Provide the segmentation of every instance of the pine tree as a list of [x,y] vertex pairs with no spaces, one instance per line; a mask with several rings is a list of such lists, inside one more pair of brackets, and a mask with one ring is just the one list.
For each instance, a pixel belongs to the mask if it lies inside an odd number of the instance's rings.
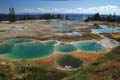
[[100,21],[101,19],[101,17],[99,13],[96,13],[93,18],[94,21]]
[[114,13],[113,18],[114,23],[117,19],[116,18],[116,13]]
[[67,14],[66,16],[66,20],[69,20],[69,18]]
[[0,14],[0,23],[2,20],[2,14]]
[[15,22],[16,19],[15,14],[14,8],[9,8],[9,21],[11,22]]
[[61,15],[59,13],[57,16],[57,19],[61,19]]
[[113,21],[112,20],[112,15],[110,13],[109,17],[108,15],[106,20],[109,22]]

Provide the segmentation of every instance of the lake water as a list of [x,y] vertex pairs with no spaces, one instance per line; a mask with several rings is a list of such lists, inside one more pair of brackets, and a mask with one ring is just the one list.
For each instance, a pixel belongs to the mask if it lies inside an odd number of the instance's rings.
[[13,45],[18,43],[31,42],[32,40],[31,39],[23,38],[17,38],[15,39],[11,39],[4,42],[7,44],[13,44]]

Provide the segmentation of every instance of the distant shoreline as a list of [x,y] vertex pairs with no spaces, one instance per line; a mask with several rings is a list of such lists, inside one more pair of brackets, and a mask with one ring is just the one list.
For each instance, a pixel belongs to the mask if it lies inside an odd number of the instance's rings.
[[[68,16],[70,20],[86,20],[84,19],[92,16],[95,14],[59,14],[63,16],[67,15]],[[40,14],[28,13],[28,16],[32,16],[36,18],[36,20],[40,20],[40,16],[44,14]],[[15,15],[16,17],[17,22],[18,21],[22,18],[23,18],[24,14],[25,15],[27,14],[25,13],[21,14],[17,14]],[[10,14],[0,14],[4,16],[2,17],[3,21],[8,21],[9,20],[9,16],[8,15]],[[109,15],[103,14],[100,15],[106,17],[104,16],[108,16]],[[118,17],[120,17],[120,15],[115,15]],[[57,14],[54,13],[52,14],[56,15],[58,14],[56,13]],[[49,13],[51,14],[53,13]],[[46,14],[47,14],[47,13],[46,12]]]

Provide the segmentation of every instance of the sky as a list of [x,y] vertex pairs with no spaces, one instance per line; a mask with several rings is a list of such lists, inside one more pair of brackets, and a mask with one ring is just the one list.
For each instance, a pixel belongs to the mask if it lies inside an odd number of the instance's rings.
[[82,13],[91,14],[99,12],[101,14],[112,14],[117,13],[115,14],[120,15],[120,0],[0,0],[0,13],[7,13],[9,12],[9,8],[15,8],[15,12],[19,14],[22,13],[73,13],[77,14]]

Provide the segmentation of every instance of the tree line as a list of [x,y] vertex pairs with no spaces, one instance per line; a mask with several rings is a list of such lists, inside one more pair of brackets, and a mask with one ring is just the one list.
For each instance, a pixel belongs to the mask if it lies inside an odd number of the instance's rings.
[[[101,21],[114,22],[120,22],[120,17],[116,16],[115,12],[114,15],[109,14],[111,15],[103,15],[105,16],[98,14],[100,13],[97,13],[92,16],[90,16],[84,20],[87,21]],[[48,19],[46,20],[51,19],[60,19],[69,20],[69,19],[68,15],[54,14],[47,13],[45,14],[41,14],[39,18],[37,19],[41,19],[39,20],[44,19]],[[8,19],[10,23],[13,22],[14,22],[19,19],[16,18],[16,16],[15,9],[13,8],[9,8],[9,14],[8,15],[9,19]],[[37,18],[35,16],[30,15],[27,13],[23,15],[21,15],[22,17],[18,20],[34,20]],[[0,14],[0,21],[4,20],[3,19],[4,14]]]
[[63,19],[68,20],[69,19],[68,15],[55,14],[51,14],[47,13],[49,14],[44,14],[40,16],[40,19]]
[[94,15],[89,17],[84,20],[87,21],[100,21],[113,22],[120,22],[120,17],[118,17],[114,12],[114,15],[109,14],[111,15],[101,15],[98,13],[94,14]]
[[[69,19],[67,15],[56,14],[52,14],[48,13],[46,14],[44,14],[40,15],[39,19],[41,20],[42,19],[47,19],[45,20],[54,19],[63,19],[68,20]],[[32,16],[28,15],[28,12],[26,15],[22,15],[24,16],[20,19],[23,20],[35,20],[36,18]]]
[[[14,8],[9,8],[9,12],[8,16],[9,18],[9,22],[15,22],[16,21],[16,17]],[[0,21],[4,20],[3,19],[4,14],[0,13]]]
[[[69,19],[68,15],[54,14],[46,13],[48,14],[44,14],[40,15],[39,19],[64,19],[68,20]],[[15,9],[13,8],[9,8],[9,12],[8,17],[10,19],[8,19],[10,23],[15,22],[17,19],[18,21],[17,17],[16,16]],[[37,18],[33,16],[28,14],[29,13],[25,13],[27,14],[21,15],[22,16],[19,20],[35,20]],[[0,14],[0,21],[4,20],[3,19],[4,14]]]

